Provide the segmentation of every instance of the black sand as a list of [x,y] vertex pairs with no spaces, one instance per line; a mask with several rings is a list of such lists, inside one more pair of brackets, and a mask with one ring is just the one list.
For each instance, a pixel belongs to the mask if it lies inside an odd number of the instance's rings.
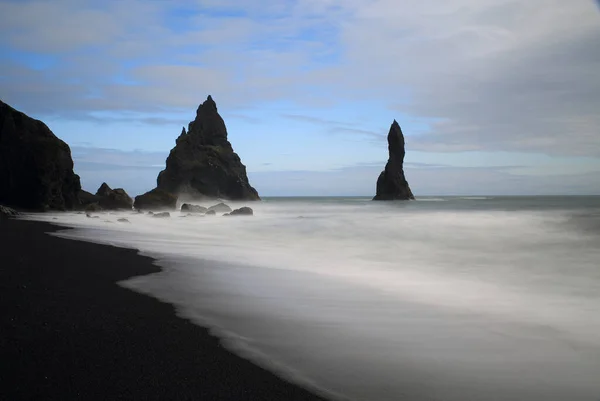
[[7,400],[213,400],[318,400],[321,399],[228,352],[205,329],[177,317],[172,306],[120,287],[114,283],[130,277],[159,271],[150,258],[139,256],[136,251],[63,239],[44,234],[61,228],[46,223],[12,220],[0,220],[0,400]]

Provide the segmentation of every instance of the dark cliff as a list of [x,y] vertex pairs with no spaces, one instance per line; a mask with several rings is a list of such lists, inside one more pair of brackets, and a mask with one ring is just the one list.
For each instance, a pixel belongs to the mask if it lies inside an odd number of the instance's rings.
[[73,172],[73,162],[69,146],[54,135],[50,129],[42,122],[34,119],[0,101],[0,203],[13,206],[19,208],[41,210],[51,209],[60,210],[75,208],[79,206],[78,194],[81,189],[79,176]]

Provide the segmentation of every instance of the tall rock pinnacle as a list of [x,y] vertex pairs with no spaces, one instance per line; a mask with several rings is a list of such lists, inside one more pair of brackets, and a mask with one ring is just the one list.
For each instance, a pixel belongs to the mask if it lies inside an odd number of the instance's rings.
[[168,193],[196,198],[220,198],[232,200],[260,200],[257,191],[249,184],[245,167],[227,139],[227,132],[225,124],[218,112],[216,104],[210,95],[198,108],[195,120],[189,123],[187,131],[183,129],[167,159],[165,170],[161,171],[157,179],[157,188]]
[[405,152],[405,143],[403,134],[398,123],[394,120],[390,128],[388,136],[388,140],[389,158],[384,170],[379,176],[377,182],[376,195],[372,200],[409,200],[414,198],[404,174],[403,167]]

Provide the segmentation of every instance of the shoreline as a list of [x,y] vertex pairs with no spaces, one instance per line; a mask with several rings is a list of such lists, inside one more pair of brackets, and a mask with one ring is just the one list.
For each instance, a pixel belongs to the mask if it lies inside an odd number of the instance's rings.
[[173,305],[123,287],[116,283],[132,277],[160,272],[162,268],[154,263],[154,259],[139,254],[136,250],[67,239],[47,234],[70,228],[51,223],[14,219],[0,221],[0,242],[3,248],[0,272],[0,289],[3,299],[0,318],[0,357],[3,362],[0,374],[8,385],[0,389],[0,399],[164,399],[257,400],[326,400],[223,348],[219,339],[211,334],[209,330],[177,316]]

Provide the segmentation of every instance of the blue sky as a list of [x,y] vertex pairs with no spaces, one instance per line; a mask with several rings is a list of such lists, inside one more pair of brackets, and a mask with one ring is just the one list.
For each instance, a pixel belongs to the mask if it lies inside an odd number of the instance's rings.
[[194,118],[197,106],[211,93],[227,125],[230,140],[246,166],[251,182],[262,195],[373,195],[377,176],[387,160],[386,135],[393,118],[399,121],[407,140],[406,174],[415,195],[508,194],[600,194],[600,11],[593,0],[421,0],[302,0],[208,0],[150,1],[130,0],[95,2],[85,0],[15,1],[0,0],[0,99],[42,121],[71,146],[76,168],[86,189],[94,192],[103,180],[134,195],[151,189],[182,127]]

